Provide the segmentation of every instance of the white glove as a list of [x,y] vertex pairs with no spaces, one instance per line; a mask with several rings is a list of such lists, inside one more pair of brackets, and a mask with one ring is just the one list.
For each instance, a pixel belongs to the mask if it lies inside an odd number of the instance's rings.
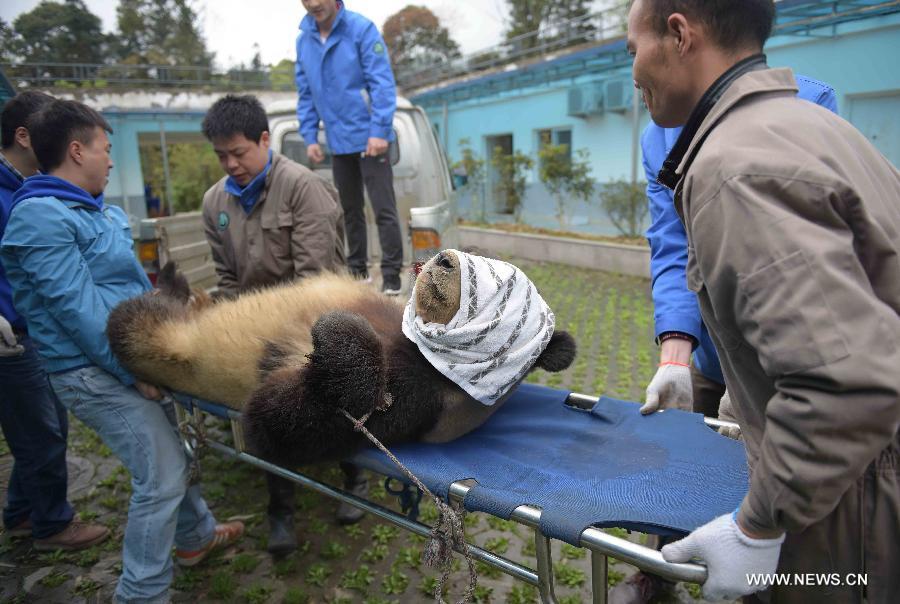
[[[733,413],[733,406],[727,390],[720,400],[718,411],[718,420],[731,422],[736,424],[738,423]],[[742,440],[742,433],[740,428],[726,427],[720,427],[718,430],[721,435],[737,440]]]
[[10,324],[4,317],[0,316],[0,357],[8,357],[19,356],[24,353],[24,347],[18,344],[17,339]]
[[641,414],[650,414],[661,409],[676,408],[688,411],[692,411],[693,396],[691,375],[689,367],[681,364],[663,363],[659,368],[646,390],[646,402],[640,409]]
[[661,553],[666,562],[683,563],[697,557],[708,567],[708,577],[703,586],[703,595],[706,600],[735,599],[766,588],[763,580],[752,586],[747,575],[775,573],[785,535],[771,539],[754,539],[745,535],[737,525],[733,514],[729,513],[718,517],[693,532],[683,539],[663,547]]

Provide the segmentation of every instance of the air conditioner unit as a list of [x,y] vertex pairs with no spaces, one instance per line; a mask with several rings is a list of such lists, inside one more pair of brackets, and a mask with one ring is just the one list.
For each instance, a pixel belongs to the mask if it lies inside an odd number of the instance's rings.
[[599,83],[593,83],[585,85],[570,88],[568,92],[568,108],[567,115],[575,117],[586,118],[592,116],[601,115],[604,111],[604,94],[603,85]]
[[604,84],[605,110],[612,112],[626,112],[632,108],[633,96],[635,92],[633,81],[630,79],[621,78],[608,80]]

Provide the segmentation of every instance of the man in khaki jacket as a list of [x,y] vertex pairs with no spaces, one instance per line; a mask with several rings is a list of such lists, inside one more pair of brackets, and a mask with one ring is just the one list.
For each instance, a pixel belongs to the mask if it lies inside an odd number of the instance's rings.
[[[216,102],[204,117],[203,132],[210,141],[227,175],[206,192],[203,202],[203,215],[206,237],[210,244],[218,278],[218,288],[222,295],[232,296],[248,290],[292,281],[319,273],[344,269],[344,221],[337,191],[330,183],[303,166],[271,150],[267,116],[256,97],[228,95]],[[269,552],[284,555],[298,546],[293,526],[294,484],[284,479],[267,473],[269,496]],[[355,467],[342,463],[345,474],[345,487],[361,497],[366,493],[366,480]],[[351,523],[359,520],[363,513],[355,507],[342,505],[336,514],[341,523]]]
[[890,602],[900,593],[900,348],[900,174],[856,129],[827,110],[796,99],[797,86],[789,69],[769,69],[760,50],[772,30],[773,0],[700,1],[634,0],[629,14],[628,49],[634,56],[634,77],[655,122],[664,127],[685,127],[659,174],[659,182],[675,190],[675,203],[689,236],[688,283],[698,295],[702,314],[717,347],[737,418],[744,431],[751,473],[749,493],[736,512],[716,519],[661,551],[668,561],[704,560],[709,569],[704,596],[736,598],[765,588],[766,573],[792,573],[760,599],[781,602]]

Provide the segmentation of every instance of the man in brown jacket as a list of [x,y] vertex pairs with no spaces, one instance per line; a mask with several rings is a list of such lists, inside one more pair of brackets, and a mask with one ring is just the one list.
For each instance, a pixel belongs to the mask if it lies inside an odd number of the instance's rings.
[[[206,192],[203,202],[203,215],[206,237],[211,247],[218,278],[218,288],[221,295],[232,296],[250,289],[288,282],[326,271],[344,269],[344,221],[337,191],[330,183],[303,166],[271,150],[266,112],[256,97],[229,95],[214,103],[204,118],[203,129],[227,175]],[[270,501],[268,511],[270,527],[268,550],[275,554],[285,554],[298,546],[293,526],[294,484],[288,480],[267,474]],[[367,486],[364,476],[352,465],[342,464],[345,474],[345,487],[360,496],[365,495]],[[344,524],[358,521],[363,513],[355,507],[343,504],[337,511],[337,519]]]
[[900,174],[856,129],[828,110],[796,99],[797,86],[789,69],[769,69],[761,52],[774,18],[773,0],[634,0],[629,14],[628,49],[634,56],[634,79],[656,123],[666,128],[684,124],[683,132],[659,173],[659,182],[675,190],[675,204],[689,235],[688,283],[698,295],[702,314],[718,349],[735,413],[744,431],[751,474],[749,493],[734,514],[723,515],[661,551],[668,561],[704,560],[710,571],[703,593],[709,598],[736,597],[764,589],[777,568],[782,584],[758,597],[779,602],[890,602],[900,591],[900,348]]

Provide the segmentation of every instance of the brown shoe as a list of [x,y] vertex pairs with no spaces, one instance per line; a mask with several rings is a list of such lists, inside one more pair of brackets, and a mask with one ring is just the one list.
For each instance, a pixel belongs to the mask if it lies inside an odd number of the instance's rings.
[[100,543],[109,537],[110,532],[107,527],[95,524],[90,524],[77,520],[73,520],[61,532],[46,538],[34,540],[34,549],[41,551],[53,551],[59,549],[68,551],[84,549]]
[[15,526],[6,530],[8,536],[12,539],[17,539],[30,537],[32,532],[32,524],[30,518],[27,518]]
[[216,525],[213,537],[210,542],[203,547],[197,550],[184,550],[176,549],[175,556],[177,564],[184,567],[190,567],[200,563],[215,549],[225,547],[235,542],[243,536],[245,526],[239,521],[225,523]]

